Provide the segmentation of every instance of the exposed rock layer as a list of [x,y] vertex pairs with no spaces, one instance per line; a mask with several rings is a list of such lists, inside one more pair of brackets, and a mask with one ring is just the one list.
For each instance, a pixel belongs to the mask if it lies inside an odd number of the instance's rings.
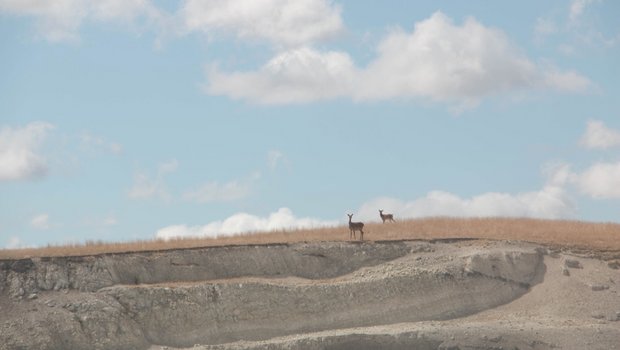
[[293,341],[262,343],[270,338],[406,322],[446,321],[492,309],[517,299],[543,280],[547,269],[543,261],[544,250],[530,245],[504,243],[354,242],[324,242],[324,243],[227,247],[42,259],[29,259],[0,262],[0,349],[38,348],[43,349],[144,349],[154,346],[189,347],[195,344],[216,344],[233,349],[246,347],[283,349],[312,348],[360,348],[361,344],[382,344],[380,348],[437,348],[447,344],[441,335],[410,329],[392,334],[351,334],[345,331],[327,336],[302,338]]

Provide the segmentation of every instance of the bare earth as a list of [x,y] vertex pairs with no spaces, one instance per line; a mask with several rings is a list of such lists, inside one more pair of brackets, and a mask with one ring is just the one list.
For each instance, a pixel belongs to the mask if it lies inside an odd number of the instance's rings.
[[493,241],[481,239],[421,240],[362,242],[316,242],[235,246],[71,257],[0,260],[0,349],[312,349],[620,349],[620,251],[512,241]]
[[[369,348],[384,349],[587,349],[620,349],[620,297],[619,292],[620,274],[618,270],[611,269],[607,263],[598,259],[576,257],[570,254],[551,254],[544,257],[546,272],[542,282],[534,286],[524,295],[511,302],[465,317],[439,321],[426,321],[336,330],[284,337],[257,342],[240,342],[218,346],[203,346],[196,349],[261,349],[265,348],[288,349],[322,349],[326,348],[351,349]],[[579,261],[583,268],[570,268],[568,277],[563,272],[566,260]]]

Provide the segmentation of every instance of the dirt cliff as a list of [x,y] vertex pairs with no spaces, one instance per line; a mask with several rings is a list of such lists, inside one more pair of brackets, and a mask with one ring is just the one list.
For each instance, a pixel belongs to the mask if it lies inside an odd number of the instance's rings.
[[[144,349],[196,347],[206,349],[272,348],[277,349],[370,349],[374,348],[489,349],[510,346],[526,349],[546,349],[569,346],[564,340],[581,333],[580,341],[601,342],[601,349],[613,349],[615,342],[605,343],[606,339],[620,339],[620,300],[617,293],[618,271],[601,260],[578,258],[581,268],[570,267],[564,262],[575,258],[551,252],[547,248],[525,243],[466,240],[449,241],[330,242],[218,247],[74,257],[41,258],[0,261],[0,349]],[[568,327],[560,322],[566,317],[566,308],[548,306],[574,302],[578,294],[590,314],[568,308],[575,321]],[[527,317],[513,319],[511,305],[524,302],[519,311],[546,310]],[[562,292],[548,283],[567,283]],[[526,325],[540,321],[538,332]],[[555,300],[572,287],[576,292]],[[541,306],[539,294],[549,298]]]

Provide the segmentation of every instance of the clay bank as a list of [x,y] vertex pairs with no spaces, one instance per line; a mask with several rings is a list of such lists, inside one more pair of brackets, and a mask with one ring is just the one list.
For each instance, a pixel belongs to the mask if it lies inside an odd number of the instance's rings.
[[[527,243],[471,240],[445,241],[333,242],[232,246],[74,257],[38,258],[0,261],[0,349],[138,349],[181,348],[224,349],[264,348],[279,349],[411,349],[493,349],[510,346],[526,349],[568,348],[573,344],[591,342],[590,348],[611,349],[620,337],[620,299],[617,293],[620,280],[612,261],[574,256]],[[540,298],[559,296],[571,287],[589,300],[563,309],[557,304],[572,301],[559,299],[551,302],[556,308]],[[521,302],[519,307],[520,316],[512,309]],[[546,311],[535,305],[545,302]],[[577,309],[587,304],[588,312]]]

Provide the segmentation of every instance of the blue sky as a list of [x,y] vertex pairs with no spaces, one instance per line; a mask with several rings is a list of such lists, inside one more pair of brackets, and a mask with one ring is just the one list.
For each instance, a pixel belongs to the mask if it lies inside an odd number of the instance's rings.
[[379,221],[378,209],[393,212],[396,218],[435,216],[508,216],[617,222],[620,215],[620,53],[619,3],[608,0],[584,0],[535,2],[441,1],[396,2],[304,0],[223,1],[75,0],[0,1],[0,210],[0,247],[10,248],[97,240],[110,241],[225,234],[290,227],[309,227],[345,223],[347,211],[364,221]]

